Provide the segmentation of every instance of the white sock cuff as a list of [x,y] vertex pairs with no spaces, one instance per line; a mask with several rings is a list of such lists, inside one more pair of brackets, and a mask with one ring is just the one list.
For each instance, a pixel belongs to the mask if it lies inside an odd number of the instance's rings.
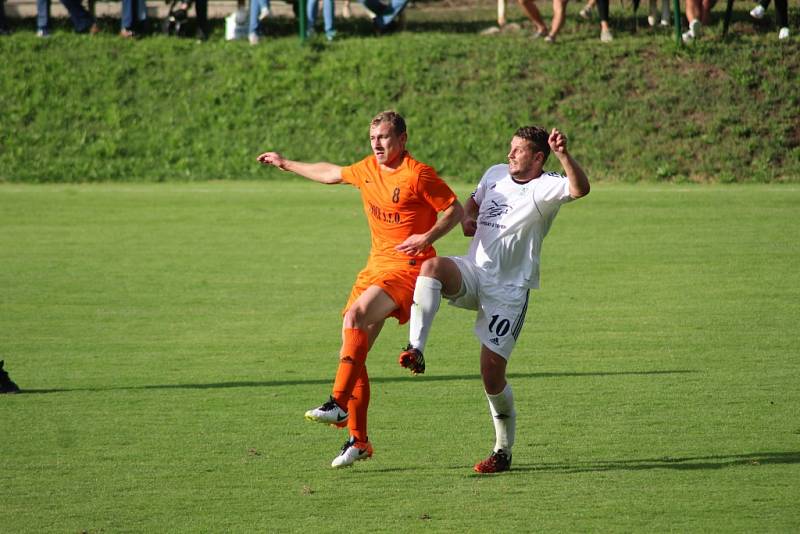
[[504,390],[497,394],[490,394],[486,391],[486,395],[494,415],[501,414],[514,415],[514,407],[513,390],[508,382]]
[[421,275],[417,277],[416,284],[416,288],[437,290],[440,291],[442,287],[442,283],[438,279]]

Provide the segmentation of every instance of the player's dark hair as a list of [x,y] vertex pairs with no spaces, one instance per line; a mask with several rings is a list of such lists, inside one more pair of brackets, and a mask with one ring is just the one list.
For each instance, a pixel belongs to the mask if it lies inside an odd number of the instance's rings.
[[531,145],[535,153],[536,152],[544,152],[544,158],[543,162],[548,159],[550,152],[550,147],[548,142],[549,136],[548,132],[542,128],[535,126],[524,126],[526,127],[521,127],[515,132],[514,136],[527,140]]
[[406,124],[404,118],[398,113],[392,110],[388,110],[380,113],[373,118],[370,124],[371,128],[383,123],[387,123],[391,124],[394,133],[398,136],[406,132]]

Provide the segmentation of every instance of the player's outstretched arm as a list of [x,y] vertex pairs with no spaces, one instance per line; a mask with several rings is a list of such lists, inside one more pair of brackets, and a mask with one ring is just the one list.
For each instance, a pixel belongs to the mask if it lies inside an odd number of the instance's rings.
[[285,158],[278,152],[265,152],[257,157],[257,161],[264,165],[271,165],[285,171],[289,171],[319,183],[330,184],[337,184],[342,182],[341,171],[342,167],[328,162],[307,163],[289,160]]
[[559,160],[569,180],[570,196],[575,199],[585,196],[589,193],[590,189],[589,179],[579,164],[567,151],[567,137],[561,132],[554,128],[551,132],[548,140],[551,150]]
[[417,255],[422,253],[426,250],[437,240],[448,232],[462,220],[463,214],[463,209],[457,198],[450,206],[441,212],[441,215],[429,231],[423,234],[415,234],[410,236],[402,243],[396,246],[395,249],[401,252],[411,255]]

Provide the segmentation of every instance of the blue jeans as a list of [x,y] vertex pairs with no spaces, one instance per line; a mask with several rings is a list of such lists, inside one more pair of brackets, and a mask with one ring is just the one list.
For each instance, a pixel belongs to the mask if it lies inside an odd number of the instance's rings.
[[137,23],[143,22],[147,19],[146,4],[146,0],[122,0],[121,29],[133,30]]
[[[76,32],[86,32],[95,22],[91,15],[81,4],[80,0],[60,0],[68,12],[74,28]],[[50,0],[37,0],[37,29],[41,30],[45,30],[49,29],[50,8]]]
[[378,0],[361,0],[362,4],[366,6],[371,11],[376,14],[375,23],[378,28],[382,29],[390,25],[393,21],[402,11],[406,6],[409,0],[391,0],[391,4],[387,6],[382,3]]
[[259,17],[262,7],[270,8],[270,0],[251,0],[250,3],[249,34],[255,34],[260,33],[259,28]]
[[[324,30],[326,35],[331,39],[335,35],[334,24],[334,0],[323,0],[323,8]],[[315,24],[318,11],[318,0],[307,0],[307,29],[313,29]]]

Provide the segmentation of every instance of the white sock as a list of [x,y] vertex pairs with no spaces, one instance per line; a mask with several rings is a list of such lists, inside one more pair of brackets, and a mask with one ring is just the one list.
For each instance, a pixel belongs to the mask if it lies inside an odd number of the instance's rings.
[[418,276],[416,282],[410,314],[409,329],[409,342],[411,346],[423,352],[429,335],[432,323],[440,304],[442,283],[437,279],[425,276]]
[[504,390],[496,395],[486,394],[488,400],[496,434],[496,442],[494,450],[496,452],[502,448],[510,457],[515,438],[516,414],[514,407],[513,393],[510,384],[507,384]]

